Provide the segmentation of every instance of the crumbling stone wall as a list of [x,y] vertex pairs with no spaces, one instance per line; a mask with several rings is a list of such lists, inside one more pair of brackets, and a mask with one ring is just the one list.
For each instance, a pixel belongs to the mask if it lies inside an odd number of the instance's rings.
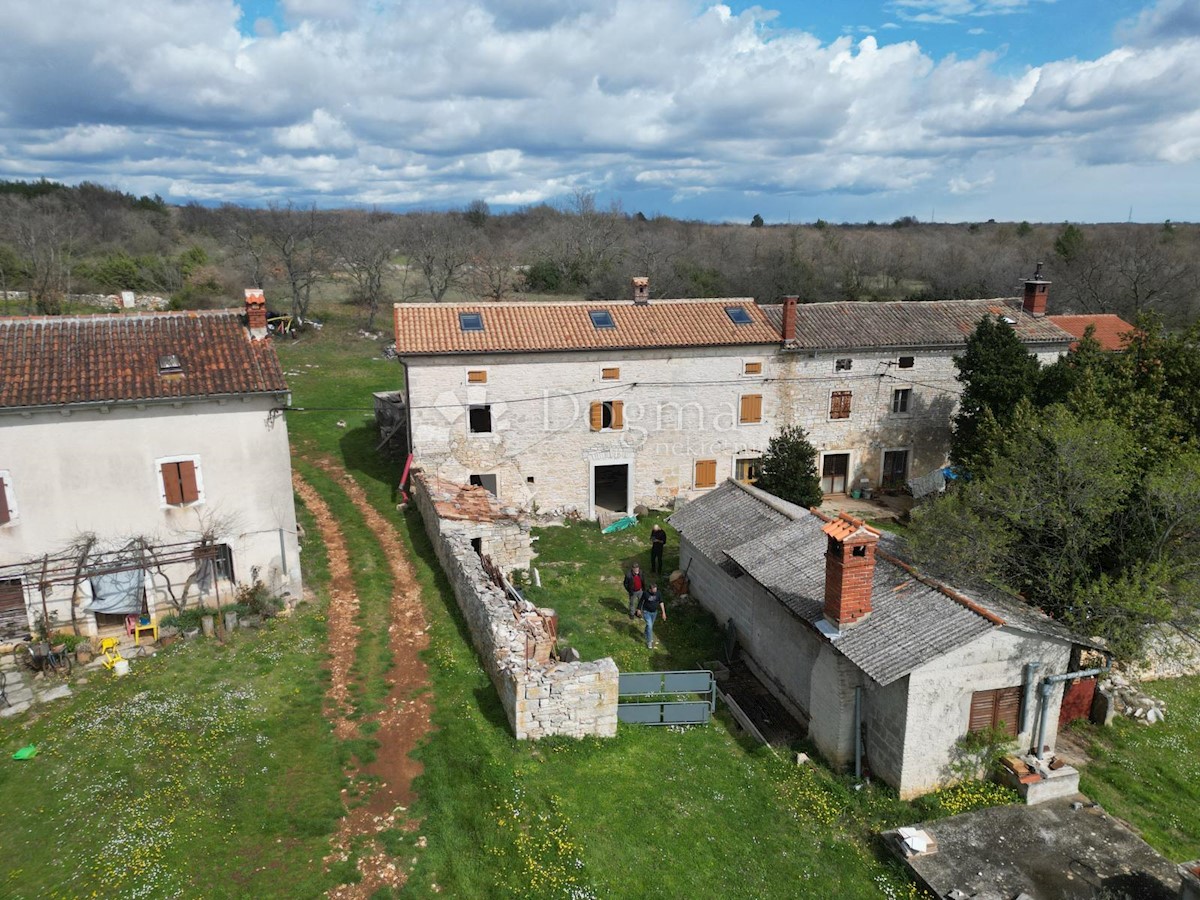
[[[497,691],[517,739],[534,739],[551,735],[588,736],[615,736],[617,724],[618,668],[611,658],[590,662],[561,663],[550,659],[558,623],[553,610],[537,608],[527,601],[515,601],[494,583],[471,544],[472,538],[479,538],[484,547],[504,547],[513,540],[510,523],[466,523],[440,518],[420,472],[412,477],[412,496],[472,637],[477,652]],[[526,566],[531,556],[526,529],[524,554],[512,550],[510,558],[523,559]]]

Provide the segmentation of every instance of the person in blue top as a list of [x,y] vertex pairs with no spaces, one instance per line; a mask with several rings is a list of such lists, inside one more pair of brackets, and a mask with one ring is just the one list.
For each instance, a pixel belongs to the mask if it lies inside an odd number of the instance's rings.
[[659,592],[657,584],[651,584],[649,588],[643,595],[640,602],[638,613],[643,619],[645,623],[645,634],[647,649],[654,649],[653,625],[657,617],[661,615],[663,622],[667,620],[665,604]]

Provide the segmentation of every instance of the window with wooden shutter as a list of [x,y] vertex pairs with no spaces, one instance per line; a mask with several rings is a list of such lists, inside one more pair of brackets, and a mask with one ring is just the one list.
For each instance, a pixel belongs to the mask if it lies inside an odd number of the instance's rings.
[[620,380],[620,367],[606,367],[601,369],[601,376],[603,380]]
[[745,362],[743,368],[743,375],[761,375],[763,370],[763,366],[762,362]]
[[762,395],[743,395],[740,399],[740,413],[739,420],[741,424],[761,423],[762,419]]
[[198,501],[200,497],[196,463],[192,460],[166,461],[160,464],[160,469],[165,501],[168,505],[178,506]]
[[593,431],[601,431],[603,424],[603,404],[599,402],[592,402],[590,405],[590,415],[589,413],[590,429]]
[[0,476],[0,525],[10,522],[12,517],[10,507],[8,481],[2,476]]
[[714,487],[716,483],[716,460],[697,460],[695,464],[695,471],[694,488],[707,488]]
[[615,430],[623,429],[623,401],[611,401],[611,410],[610,427]]
[[831,393],[830,414],[830,419],[848,419],[851,414],[851,405],[852,391],[834,391]]
[[980,732],[996,727],[1002,728],[1005,734],[1014,738],[1018,735],[1022,687],[1006,688],[973,692],[968,727],[969,732]]
[[592,403],[590,407],[590,426],[592,431],[613,430],[623,430],[623,401],[598,401]]
[[470,384],[478,384],[487,383],[488,379],[488,374],[486,370],[469,370],[467,373],[467,382]]

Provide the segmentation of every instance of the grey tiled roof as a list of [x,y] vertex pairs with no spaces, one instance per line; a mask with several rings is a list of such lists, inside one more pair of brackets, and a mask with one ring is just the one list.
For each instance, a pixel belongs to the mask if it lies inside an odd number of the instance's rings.
[[[1018,336],[1027,344],[1068,344],[1076,339],[1046,316],[1035,317],[1023,311],[1019,298],[969,300],[869,302],[855,301],[797,304],[796,338],[785,345],[786,349],[805,350],[942,347],[961,347],[985,315],[1004,316],[1012,320]],[[769,322],[782,333],[782,305],[761,306]]]
[[[786,516],[772,507],[781,502],[763,492],[729,482],[686,506],[670,520],[699,552],[719,562],[727,556],[799,618],[814,626],[823,616],[826,538],[822,519],[789,503]],[[878,558],[874,577],[871,614],[838,637],[833,646],[878,683],[885,686],[923,664],[997,627],[996,623],[884,558]],[[973,592],[970,599],[1004,620],[1009,627],[1067,641],[1085,643],[1063,626],[1014,599],[992,592],[983,597]],[[894,556],[897,552],[894,539],[885,534],[880,541],[880,550]],[[750,525],[754,531],[726,527],[732,518]]]

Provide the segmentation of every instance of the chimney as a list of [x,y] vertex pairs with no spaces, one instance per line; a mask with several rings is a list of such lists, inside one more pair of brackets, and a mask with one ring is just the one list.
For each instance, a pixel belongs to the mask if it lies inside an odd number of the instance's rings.
[[879,538],[878,531],[846,513],[842,513],[822,529],[828,537],[824,605],[824,618],[840,630],[852,625],[868,616],[872,610],[871,601],[875,564],[875,553]]
[[1036,265],[1036,269],[1032,278],[1025,281],[1024,285],[1023,308],[1025,312],[1036,317],[1046,316],[1048,297],[1048,288],[1051,282],[1044,280],[1041,275],[1043,263],[1039,261]]
[[268,336],[266,303],[263,289],[249,288],[245,290],[245,306],[248,325],[252,339],[264,339]]
[[633,303],[636,305],[648,305],[650,300],[649,293],[649,278],[643,276],[639,277],[633,277],[631,281],[632,287]]
[[783,301],[782,338],[784,342],[793,341],[796,336],[796,307],[798,300],[798,296],[784,296]]

